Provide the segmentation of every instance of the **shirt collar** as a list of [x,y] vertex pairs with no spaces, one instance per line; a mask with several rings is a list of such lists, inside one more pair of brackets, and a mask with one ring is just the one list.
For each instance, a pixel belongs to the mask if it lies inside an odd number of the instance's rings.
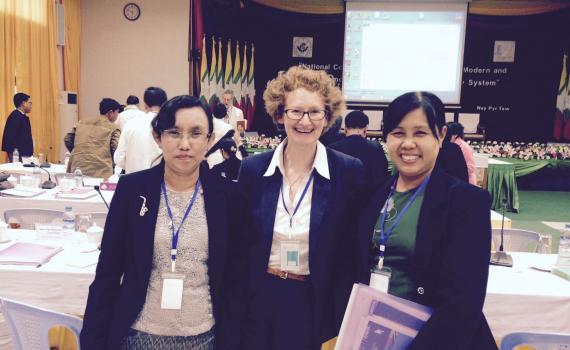
[[[325,146],[319,141],[317,141],[317,149],[314,161],[312,168],[318,172],[321,176],[329,180],[330,180],[330,174],[328,164],[328,158]],[[275,173],[275,169],[278,168],[282,174],[284,174],[283,155],[284,150],[287,142],[287,138],[281,143],[279,144],[275,151],[273,155],[270,163],[266,171],[263,176],[267,177],[271,176]]]

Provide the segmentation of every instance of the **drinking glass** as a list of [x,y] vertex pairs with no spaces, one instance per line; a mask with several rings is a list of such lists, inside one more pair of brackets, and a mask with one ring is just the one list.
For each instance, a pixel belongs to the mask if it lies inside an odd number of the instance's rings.
[[86,232],[88,228],[92,226],[93,221],[92,220],[92,216],[89,214],[79,214],[77,218],[77,231],[82,232]]

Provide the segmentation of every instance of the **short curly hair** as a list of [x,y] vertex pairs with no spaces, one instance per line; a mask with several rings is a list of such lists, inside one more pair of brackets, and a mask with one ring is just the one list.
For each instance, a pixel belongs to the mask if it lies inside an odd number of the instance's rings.
[[265,90],[263,96],[266,111],[273,119],[276,124],[279,118],[283,115],[286,94],[300,88],[304,88],[309,91],[319,93],[323,98],[327,115],[327,125],[324,132],[333,124],[336,119],[340,117],[345,110],[346,106],[341,90],[335,84],[334,77],[321,70],[314,70],[301,66],[292,66],[286,71],[281,71],[276,78],[268,82]]

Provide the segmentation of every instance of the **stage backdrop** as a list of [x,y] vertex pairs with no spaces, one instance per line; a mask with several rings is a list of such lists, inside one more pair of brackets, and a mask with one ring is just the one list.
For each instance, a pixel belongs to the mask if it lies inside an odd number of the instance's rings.
[[[553,139],[553,124],[564,51],[570,52],[570,10],[538,15],[505,17],[473,15],[468,15],[464,63],[461,108],[451,110],[457,113],[480,113],[480,123],[486,128],[488,138],[493,140],[548,141]],[[254,76],[255,96],[252,102],[255,107],[251,128],[271,136],[275,130],[263,107],[262,94],[267,81],[275,77],[279,71],[294,65],[303,64],[313,68],[327,70],[341,84],[342,75],[344,28],[344,15],[312,15],[281,11],[249,2],[242,8],[234,2],[218,1],[204,1],[202,8],[208,68],[212,63],[212,36],[214,37],[216,58],[222,57],[221,67],[226,67],[228,40],[232,42],[231,61],[235,65],[236,43],[240,44],[239,60],[242,66],[244,61],[243,46],[247,43],[245,59],[248,63],[247,69],[241,72],[248,74],[251,66],[251,46],[255,47],[254,57],[255,67],[253,76],[249,76],[250,81]]]

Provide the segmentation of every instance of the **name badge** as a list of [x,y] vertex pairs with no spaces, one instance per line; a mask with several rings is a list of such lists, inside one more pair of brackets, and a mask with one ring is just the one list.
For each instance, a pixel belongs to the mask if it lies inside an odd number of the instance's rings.
[[293,242],[281,242],[281,270],[286,271],[296,271],[300,270],[300,246],[299,242],[291,241]]
[[162,286],[161,309],[181,309],[183,291],[184,275],[180,274],[172,273],[165,273],[161,275],[163,280]]
[[370,277],[370,287],[382,292],[388,293],[391,274],[391,270],[387,267],[383,267],[382,269],[372,269]]

